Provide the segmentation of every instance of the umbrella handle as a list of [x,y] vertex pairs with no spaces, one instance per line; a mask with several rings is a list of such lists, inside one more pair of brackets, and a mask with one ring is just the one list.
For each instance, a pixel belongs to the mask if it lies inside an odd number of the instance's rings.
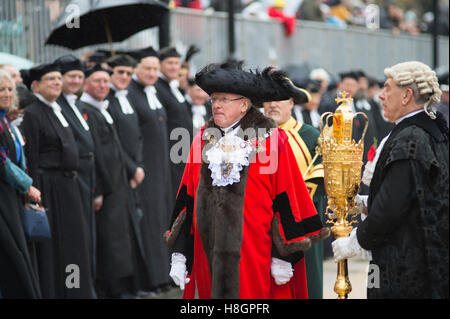
[[105,15],[103,13],[102,17],[103,17],[105,31],[110,48],[111,56],[114,56],[115,54],[113,47],[112,35],[111,34],[109,23]]

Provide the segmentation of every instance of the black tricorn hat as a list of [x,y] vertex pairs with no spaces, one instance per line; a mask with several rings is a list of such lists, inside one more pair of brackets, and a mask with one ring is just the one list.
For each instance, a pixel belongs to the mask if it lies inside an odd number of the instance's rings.
[[272,67],[265,68],[262,72],[256,71],[246,71],[242,69],[243,62],[229,62],[221,64],[210,64],[195,75],[196,83],[206,92],[210,95],[215,92],[221,92],[232,93],[244,96],[250,99],[254,105],[260,106],[265,102],[286,100],[293,98],[295,104],[301,104],[309,102],[311,98],[307,91],[297,87],[293,83],[284,72],[277,70]]
[[70,55],[65,55],[58,58],[53,62],[58,65],[62,74],[66,74],[65,73],[73,70],[77,70],[84,71],[84,67],[82,61],[75,57],[75,56],[68,54]]
[[60,67],[55,63],[49,63],[45,64],[42,64],[32,68],[29,71],[29,79],[30,83],[31,83],[36,80],[36,81],[40,81],[43,75],[44,75],[51,72],[56,72],[56,71],[60,72]]
[[118,66],[135,67],[137,63],[137,61],[129,55],[125,54],[120,54],[113,56],[106,60],[105,62],[112,68],[114,68]]
[[104,68],[99,64],[97,64],[87,69],[86,68],[84,72],[86,79],[90,77],[89,76],[98,71],[102,71],[107,72],[110,76],[112,73],[111,71]]

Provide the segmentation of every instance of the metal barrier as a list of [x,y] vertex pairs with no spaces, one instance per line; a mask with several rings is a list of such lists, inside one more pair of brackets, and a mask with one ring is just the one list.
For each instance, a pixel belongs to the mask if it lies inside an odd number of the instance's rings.
[[[337,29],[318,22],[306,21],[297,21],[296,33],[290,37],[285,37],[282,23],[272,20],[264,21],[253,18],[244,18],[237,13],[236,17],[236,57],[246,61],[247,66],[262,68],[271,64],[283,68],[289,65],[297,65],[307,61],[320,65],[333,74],[350,69],[361,69],[371,75],[383,78],[383,68],[399,62],[409,60],[418,60],[432,66],[432,38],[428,33],[416,36],[406,35],[394,35],[384,30],[371,31],[361,27],[350,27],[346,29]],[[38,63],[49,62],[61,55],[71,53],[79,56],[89,50],[100,48],[109,49],[107,44],[92,46],[73,51],[57,46],[44,46],[44,42],[51,29],[51,22],[63,11],[69,0],[2,0],[0,11],[0,51],[7,52],[30,59]],[[175,8],[171,14],[171,43],[179,47],[195,44],[201,48],[201,52],[193,57],[193,66],[198,69],[207,63],[225,61],[228,51],[227,32],[227,14],[223,12],[208,14],[203,11]],[[150,45],[158,46],[158,28],[153,28],[139,33],[120,43],[114,43],[115,49],[144,47]],[[449,66],[449,37],[439,36],[439,65]]]

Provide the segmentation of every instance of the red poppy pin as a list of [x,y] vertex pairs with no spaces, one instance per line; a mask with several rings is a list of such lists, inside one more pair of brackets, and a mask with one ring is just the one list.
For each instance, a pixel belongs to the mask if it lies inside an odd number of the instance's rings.
[[370,149],[369,150],[367,154],[367,157],[368,161],[372,162],[374,160],[376,152],[378,142],[376,137],[373,138],[374,142]]

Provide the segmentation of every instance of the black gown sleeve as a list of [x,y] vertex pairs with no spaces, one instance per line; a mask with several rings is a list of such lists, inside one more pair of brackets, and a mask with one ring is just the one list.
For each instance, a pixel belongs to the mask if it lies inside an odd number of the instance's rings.
[[358,242],[363,249],[369,250],[373,250],[383,243],[387,235],[395,231],[408,217],[408,212],[413,204],[410,199],[412,198],[414,184],[413,180],[411,164],[408,160],[401,160],[393,163],[386,173],[385,178],[372,204],[369,208],[367,218],[359,224],[357,231],[357,236]]

